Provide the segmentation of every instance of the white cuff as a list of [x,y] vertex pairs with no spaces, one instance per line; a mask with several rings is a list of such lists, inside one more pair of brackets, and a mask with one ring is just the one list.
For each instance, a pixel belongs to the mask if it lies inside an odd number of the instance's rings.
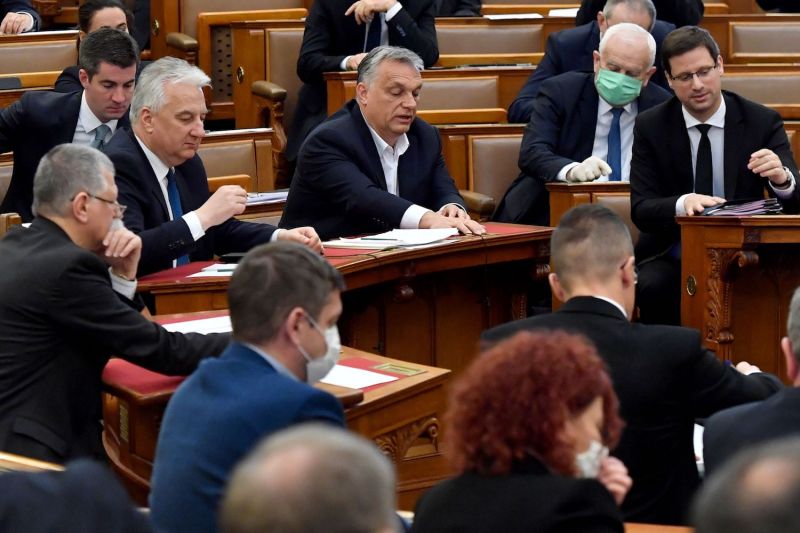
[[340,64],[340,70],[345,71],[347,71],[347,63],[352,56],[346,56],[342,61]]
[[676,203],[675,208],[675,216],[685,216],[686,214],[685,206],[684,202],[687,196],[692,193],[688,193],[679,197]]
[[775,193],[777,197],[781,199],[785,199],[790,198],[793,194],[796,186],[796,182],[792,173],[788,168],[784,167],[785,170],[789,178],[789,183],[788,187],[783,188],[779,188],[775,186],[772,182],[768,180],[771,188]]
[[134,298],[137,286],[137,280],[128,280],[114,274],[110,266],[108,270],[112,288],[114,291],[131,300]]
[[400,229],[418,229],[421,218],[427,213],[431,211],[430,210],[418,205],[414,204],[407,209],[402,218],[400,224]]
[[270,242],[276,242],[279,238],[280,233],[284,231],[283,229],[277,228],[273,233],[270,238]]
[[577,166],[581,163],[573,162],[563,167],[559,172],[556,177],[557,181],[567,182],[567,175],[569,171],[576,166]]
[[186,223],[190,230],[193,239],[196,241],[203,237],[205,234],[199,219],[195,211],[193,211],[186,214],[182,217]]
[[388,22],[393,17],[401,10],[403,6],[400,2],[396,2],[394,6],[393,6],[388,10],[385,13],[384,19]]

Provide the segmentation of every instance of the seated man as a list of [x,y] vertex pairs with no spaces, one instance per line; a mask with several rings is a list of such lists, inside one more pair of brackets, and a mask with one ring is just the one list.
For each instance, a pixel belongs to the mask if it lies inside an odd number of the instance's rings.
[[436,10],[436,17],[477,17],[481,16],[481,0],[435,0]]
[[552,236],[550,283],[554,296],[565,303],[556,312],[505,324],[483,333],[484,341],[497,341],[521,330],[560,329],[585,335],[593,343],[608,366],[620,404],[620,414],[627,424],[615,454],[628,468],[633,484],[621,507],[626,521],[668,524],[685,524],[692,494],[700,483],[693,447],[694,418],[708,416],[722,408],[765,398],[782,387],[779,380],[744,362],[729,368],[703,347],[698,330],[668,326],[649,326],[629,321],[633,313],[636,278],[632,243],[628,229],[620,218],[610,210],[598,204],[584,204],[566,212]]
[[323,239],[389,230],[393,228],[431,228],[454,227],[465,233],[484,233],[483,227],[471,220],[463,207],[463,201],[445,167],[438,132],[424,121],[415,117],[422,84],[420,73],[422,62],[412,51],[396,47],[379,47],[369,53],[359,65],[356,97],[333,115],[308,138],[301,151],[280,226],[312,225]]
[[[698,25],[703,17],[704,11],[704,5],[703,0],[652,0],[658,13],[659,19],[672,24],[678,27],[690,25]],[[576,16],[576,26],[580,26],[594,21],[605,5],[605,0],[582,0],[580,7]]]
[[668,99],[670,95],[658,86],[648,83],[654,71],[655,43],[651,34],[635,24],[621,23],[608,28],[594,56],[594,73],[570,72],[546,80],[536,98],[531,119],[525,130],[520,149],[519,164],[522,173],[512,184],[492,217],[497,221],[549,225],[549,196],[545,187],[545,182],[560,181],[578,182],[593,181],[628,181],[629,176],[634,122],[638,113]]
[[414,52],[422,58],[426,67],[431,67],[437,62],[439,54],[434,21],[436,14],[436,0],[406,0],[402,3],[396,0],[320,0],[312,3],[309,14],[305,22],[305,30],[297,64],[297,75],[304,83],[299,92],[293,123],[289,129],[285,155],[288,161],[295,161],[302,144],[307,135],[328,116],[326,83],[323,77],[323,72],[356,70],[366,54],[378,45],[390,45],[406,48]]
[[17,212],[25,223],[32,220],[33,178],[37,166],[43,155],[56,145],[70,142],[99,148],[114,135],[117,129],[129,125],[127,114],[133,92],[139,51],[135,43],[126,33],[105,28],[86,37],[79,53],[80,77],[83,90],[77,93],[61,94],[44,91],[27,91],[19,101],[0,111],[0,152],[14,151],[14,163],[11,183],[0,207],[0,212]]
[[789,437],[747,449],[736,456],[705,482],[693,508],[693,522],[696,533],[794,533],[800,530],[800,506],[796,505],[800,497],[800,438]]
[[707,476],[712,474],[730,458],[738,452],[760,442],[793,435],[800,435],[800,288],[792,296],[787,324],[787,336],[782,339],[781,346],[785,361],[787,374],[794,387],[784,389],[766,400],[727,409],[716,414],[706,421],[705,427],[703,452]]
[[[653,34],[655,41],[657,58],[661,42],[675,26],[656,19],[656,12],[651,0],[608,0],[603,11],[597,14],[597,20],[586,25],[553,33],[548,38],[544,57],[527,81],[509,108],[508,115],[509,122],[527,123],[530,119],[535,99],[544,81],[559,74],[574,71],[591,71],[593,67],[593,56],[605,31],[615,24],[624,22],[636,24]],[[653,82],[665,88],[667,83],[660,65],[657,64]]]
[[326,260],[304,247],[293,243],[273,243],[256,248],[247,254],[231,278],[228,295],[234,341],[214,364],[204,364],[180,386],[168,405],[158,439],[150,495],[151,513],[157,532],[216,532],[218,506],[231,469],[264,437],[298,423],[316,420],[340,426],[345,425],[342,407],[335,397],[311,386],[325,376],[339,359],[340,343],[336,324],[342,309],[340,293],[345,286],[340,275]]
[[139,271],[141,275],[184,264],[190,260],[206,260],[225,253],[244,252],[257,245],[277,239],[297,241],[319,252],[322,246],[313,228],[277,230],[271,225],[239,221],[231,217],[244,211],[247,195],[243,188],[231,185],[221,187],[210,196],[205,168],[196,152],[205,134],[203,121],[207,112],[202,88],[210,84],[210,79],[199,69],[179,59],[166,57],[151,64],[143,71],[131,104],[132,130],[114,137],[104,150],[115,165],[121,202],[128,206],[124,216],[126,226],[142,237],[143,245]]
[[388,459],[373,443],[353,433],[317,424],[306,424],[280,432],[264,441],[236,467],[227,486],[220,510],[221,533],[260,533],[274,531],[284,533],[336,532],[395,533],[398,520],[395,514],[396,502],[394,467]]
[[32,6],[30,0],[0,0],[0,34],[16,34],[33,31],[38,31],[41,25],[41,19],[38,13]]
[[727,200],[763,198],[764,192],[777,197],[787,214],[800,211],[800,189],[796,186],[797,168],[780,116],[777,112],[721,89],[722,61],[717,44],[705,29],[694,27],[683,27],[671,33],[663,43],[662,60],[675,96],[668,101],[639,116],[636,121],[631,169],[631,219],[642,232],[637,246],[640,274],[637,296],[642,321],[648,323],[680,324],[680,231],[675,216],[699,214],[706,208]]
[[114,169],[107,157],[93,148],[64,143],[47,153],[39,165],[34,183],[34,210],[37,216],[29,228],[17,227],[0,239],[0,371],[0,450],[58,463],[80,456],[105,457],[101,441],[101,372],[112,354],[160,373],[185,375],[193,370],[201,358],[221,353],[229,336],[171,333],[141,315],[141,299],[134,299],[136,270],[142,241],[119,223],[124,207],[117,203],[117,189],[113,181]]

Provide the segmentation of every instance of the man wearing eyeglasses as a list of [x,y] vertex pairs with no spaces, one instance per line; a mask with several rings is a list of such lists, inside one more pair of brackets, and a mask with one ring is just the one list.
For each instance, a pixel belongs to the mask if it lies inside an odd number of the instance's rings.
[[228,335],[172,334],[141,315],[142,300],[135,297],[136,286],[135,275],[141,251],[141,239],[120,224],[124,207],[118,204],[113,166],[107,157],[94,148],[73,144],[58,145],[43,157],[34,179],[34,220],[29,228],[16,227],[0,240],[0,421],[0,450],[58,463],[84,456],[104,458],[101,440],[101,372],[112,354],[161,373],[185,375],[192,372],[201,358],[221,354],[229,339]]
[[718,46],[706,30],[691,26],[678,29],[666,37],[662,50],[662,61],[675,96],[665,103],[639,115],[636,121],[631,168],[631,218],[642,232],[637,246],[640,274],[637,297],[641,320],[648,323],[680,324],[680,229],[675,220],[676,216],[701,214],[705,208],[730,200],[763,198],[764,192],[778,199],[787,213],[800,212],[800,191],[796,185],[798,172],[779,113],[720,88],[723,65]]

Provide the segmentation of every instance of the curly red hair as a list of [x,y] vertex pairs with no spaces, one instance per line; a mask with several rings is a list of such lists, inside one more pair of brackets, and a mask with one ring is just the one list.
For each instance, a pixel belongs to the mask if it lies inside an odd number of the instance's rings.
[[553,470],[564,475],[575,475],[574,459],[575,451],[560,437],[567,419],[582,412],[599,396],[603,399],[604,422],[601,433],[607,446],[614,447],[618,441],[623,423],[618,414],[618,401],[604,363],[591,343],[583,337],[559,331],[522,332],[491,347],[482,353],[454,383],[445,420],[449,444],[448,451],[451,461],[459,471],[473,471],[486,475],[503,475],[510,472],[514,463],[532,455],[537,457]]

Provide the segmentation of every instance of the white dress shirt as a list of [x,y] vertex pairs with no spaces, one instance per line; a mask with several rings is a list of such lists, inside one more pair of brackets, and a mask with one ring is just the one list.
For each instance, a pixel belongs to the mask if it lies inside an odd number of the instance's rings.
[[[76,126],[72,142],[78,144],[88,146],[94,141],[95,135],[95,129],[104,123],[97,118],[88,105],[86,98],[85,92],[83,92],[81,98],[81,102],[78,120]],[[109,141],[116,130],[118,123],[116,118],[105,123],[110,129],[104,139],[104,143]]]
[[[384,46],[389,44],[387,22],[393,18],[403,7],[400,2],[395,2],[397,3],[384,13],[377,13],[373,15],[380,17],[381,23],[381,30],[380,45]],[[349,55],[344,58],[340,64],[340,68],[343,72],[347,70],[347,63],[352,55]],[[366,49],[368,31],[369,25],[365,29],[364,41],[363,42],[362,51]]]

